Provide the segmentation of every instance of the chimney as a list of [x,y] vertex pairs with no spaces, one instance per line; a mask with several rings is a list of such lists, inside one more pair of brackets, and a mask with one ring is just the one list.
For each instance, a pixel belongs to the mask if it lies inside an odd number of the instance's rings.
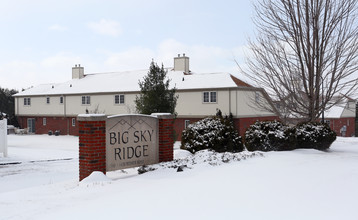
[[190,70],[189,69],[189,57],[186,57],[184,52],[183,56],[180,56],[180,54],[178,54],[178,57],[174,57],[174,71],[181,71],[187,74],[189,74]]
[[72,79],[80,79],[84,77],[84,67],[81,67],[79,63],[78,66],[76,64],[75,67],[72,67]]

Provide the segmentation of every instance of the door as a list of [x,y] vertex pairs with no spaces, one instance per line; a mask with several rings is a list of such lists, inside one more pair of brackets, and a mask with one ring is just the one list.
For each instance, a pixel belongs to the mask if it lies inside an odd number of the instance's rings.
[[28,118],[27,121],[28,132],[31,133],[35,133],[35,119],[33,118]]

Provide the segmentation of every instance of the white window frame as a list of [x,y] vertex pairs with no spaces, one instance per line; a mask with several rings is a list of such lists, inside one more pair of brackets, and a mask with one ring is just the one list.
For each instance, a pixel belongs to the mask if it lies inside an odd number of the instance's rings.
[[24,100],[24,104],[23,102],[24,106],[31,106],[31,98],[29,97],[25,97]]
[[91,97],[88,95],[84,95],[86,96],[81,96],[81,104],[84,105],[91,105]]
[[[218,92],[216,91],[204,91],[202,94],[202,103],[208,104],[209,103],[217,103],[218,97]],[[215,100],[213,100],[213,94],[215,94]]]
[[[123,94],[118,94],[114,95],[114,104],[117,105],[121,105],[125,104],[125,95]],[[117,96],[118,98],[118,104],[117,101]],[[122,99],[123,97],[123,101]]]
[[60,96],[59,104],[60,102],[60,104],[64,104],[64,96]]
[[185,120],[184,123],[184,129],[188,129],[187,128],[190,123],[190,120]]
[[74,127],[76,126],[76,119],[74,118],[72,118],[72,123],[71,121],[72,127]]
[[43,126],[46,126],[47,124],[47,119],[45,118],[43,118]]
[[48,95],[46,98],[46,104],[50,104],[50,97]]

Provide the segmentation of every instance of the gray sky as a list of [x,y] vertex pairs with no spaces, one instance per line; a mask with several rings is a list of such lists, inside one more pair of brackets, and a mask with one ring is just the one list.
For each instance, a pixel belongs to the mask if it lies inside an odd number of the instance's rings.
[[250,0],[225,0],[221,1],[205,0],[66,0],[57,1],[49,0],[0,0],[0,26],[1,30],[0,41],[0,87],[21,89],[37,85],[42,83],[63,82],[71,79],[71,67],[78,63],[85,67],[85,73],[107,72],[144,69],[148,68],[152,58],[159,64],[163,63],[167,67],[173,66],[173,57],[183,53],[190,57],[190,69],[194,72],[202,73],[213,72],[230,72],[239,75],[234,59],[241,61],[243,57],[243,52],[249,36],[253,34],[254,28],[252,24],[252,6]]

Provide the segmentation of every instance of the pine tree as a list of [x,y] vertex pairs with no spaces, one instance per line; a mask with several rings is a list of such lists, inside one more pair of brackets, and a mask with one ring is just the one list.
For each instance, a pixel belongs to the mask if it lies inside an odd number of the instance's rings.
[[169,89],[169,84],[170,80],[166,77],[168,72],[163,68],[163,64],[161,68],[152,60],[148,74],[144,77],[143,81],[139,81],[139,84],[141,91],[140,95],[136,97],[135,103],[137,111],[142,114],[161,113],[169,113],[176,114],[175,109],[178,97],[175,94],[176,88]]
[[9,89],[1,88],[0,86],[0,114],[1,116],[3,112],[4,113],[7,115],[9,122],[7,123],[17,126],[18,124],[15,115],[15,101],[13,95],[17,93],[18,91],[13,89]]

